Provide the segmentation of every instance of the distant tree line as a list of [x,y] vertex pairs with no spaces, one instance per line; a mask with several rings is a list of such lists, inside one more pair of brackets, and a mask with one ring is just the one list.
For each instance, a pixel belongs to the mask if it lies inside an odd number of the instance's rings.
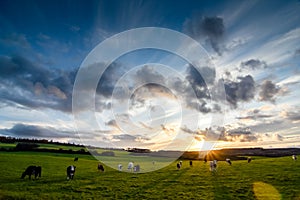
[[20,138],[10,137],[0,136],[0,142],[3,143],[16,143],[20,142],[27,143],[37,143],[48,144],[52,144],[68,146],[84,147],[84,145],[72,143],[67,143],[55,142],[52,140],[40,139],[32,138],[34,139],[26,138]]

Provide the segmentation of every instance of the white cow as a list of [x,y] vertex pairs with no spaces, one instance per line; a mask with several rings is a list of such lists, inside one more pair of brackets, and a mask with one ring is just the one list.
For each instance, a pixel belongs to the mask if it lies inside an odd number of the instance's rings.
[[217,160],[212,160],[214,161],[210,161],[210,171],[215,172],[217,169]]
[[295,162],[297,160],[297,156],[296,155],[292,155],[292,158]]
[[181,168],[182,167],[182,163],[184,162],[180,161],[179,163]]
[[118,170],[121,171],[122,171],[122,164],[118,164]]
[[134,166],[133,162],[129,162],[128,165],[128,170],[131,171],[132,171]]

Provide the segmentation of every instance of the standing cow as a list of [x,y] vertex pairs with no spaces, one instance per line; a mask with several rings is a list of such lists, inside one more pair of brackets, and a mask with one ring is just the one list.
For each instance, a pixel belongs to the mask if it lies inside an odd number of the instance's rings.
[[98,170],[104,172],[104,168],[102,164],[99,163],[98,166]]
[[228,158],[226,158],[226,162],[231,166],[232,164],[231,160]]
[[27,174],[29,177],[29,179],[31,179],[31,175],[34,175],[35,180],[37,177],[41,177],[41,166],[29,166],[22,174],[21,179],[25,179],[24,178]]
[[118,170],[121,171],[122,171],[122,166],[123,168],[122,164],[118,164]]
[[72,166],[68,166],[67,169],[67,179],[70,180],[68,179],[73,179],[75,172],[76,166],[70,165]]
[[215,172],[216,172],[217,168],[217,160],[212,160],[214,161],[210,161],[210,171]]
[[297,156],[296,155],[292,155],[292,158],[295,162],[297,160]]
[[177,166],[176,164],[178,171],[181,167],[180,163],[177,163]]
[[250,157],[249,158],[248,156],[247,161],[249,164],[252,160],[252,158]]
[[133,162],[129,162],[128,165],[128,171],[132,171],[134,166]]

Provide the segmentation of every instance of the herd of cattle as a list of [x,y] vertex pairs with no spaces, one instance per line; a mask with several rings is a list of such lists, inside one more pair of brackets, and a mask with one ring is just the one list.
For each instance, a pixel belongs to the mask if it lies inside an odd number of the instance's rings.
[[[33,177],[34,175],[34,179],[40,178],[41,176],[42,167],[40,166],[28,166],[21,176],[21,179],[24,179],[27,174],[30,180],[32,175]],[[67,173],[67,180],[73,179],[74,178],[76,166],[72,165],[71,165],[69,166],[68,166],[66,171]],[[140,165],[134,165],[134,163],[129,161],[127,169],[130,172],[140,172]],[[210,171],[215,172],[217,169],[217,160],[212,160],[214,161],[210,161],[209,166]],[[103,165],[99,163],[97,167],[99,171],[104,172],[104,167]],[[182,166],[183,161],[178,161],[180,162],[175,165],[179,171]],[[118,170],[122,172],[123,167],[122,164],[118,164]],[[228,158],[226,158],[226,162],[231,166],[232,164],[231,160]],[[297,160],[297,156],[292,154],[292,158],[295,162]],[[249,164],[252,160],[252,158],[250,157],[249,158],[248,156],[247,161]],[[189,163],[191,168],[193,166],[193,162],[191,160]],[[78,161],[78,157],[74,157],[74,161]],[[207,160],[205,157],[204,161],[206,164]],[[155,161],[153,161],[152,164],[155,165]]]

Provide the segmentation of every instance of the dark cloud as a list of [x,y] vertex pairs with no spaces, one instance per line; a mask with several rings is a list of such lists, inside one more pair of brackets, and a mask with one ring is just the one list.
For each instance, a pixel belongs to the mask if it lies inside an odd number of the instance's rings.
[[16,137],[28,137],[47,138],[64,138],[73,137],[75,136],[73,132],[61,131],[58,130],[50,127],[46,127],[30,125],[22,124],[17,124],[12,127],[13,128],[7,129],[1,129],[0,132],[4,133],[6,136],[5,132],[6,133],[9,135]]
[[107,125],[113,127],[119,128],[117,123],[116,120],[109,120],[109,121],[105,123]]
[[132,141],[136,141],[134,140],[138,137],[127,134],[121,134],[119,135],[115,135],[114,134],[113,139],[120,140],[124,141],[122,140],[129,141],[127,140]]
[[294,121],[300,121],[300,111],[296,111],[298,110],[296,108],[295,111],[290,111],[286,113],[286,116],[289,120]]
[[141,68],[141,69],[136,72],[135,77],[136,84],[141,85],[141,84],[150,83],[164,83],[165,81],[165,80],[164,76],[158,73],[154,68],[150,66],[146,65]]
[[195,101],[188,101],[186,106],[189,108],[192,108],[202,113],[208,113],[212,111],[212,110],[207,103],[207,102],[201,99],[199,99]]
[[16,106],[20,106],[32,108],[49,108],[66,112],[71,112],[71,107],[72,85],[74,81],[76,72],[74,71],[69,71],[53,70],[47,69],[20,56],[5,57],[3,55],[0,59],[0,98],[3,103],[16,104]]
[[237,119],[249,119],[254,120],[268,118],[274,117],[274,115],[266,114],[262,114],[255,113],[245,116],[237,117]]
[[[125,70],[119,63],[113,62],[104,72],[101,77],[97,88],[97,94],[101,95],[107,98],[111,97],[116,84],[117,84],[117,82],[125,72]],[[100,70],[96,68],[102,67],[103,69],[104,65],[103,63],[99,63],[99,64],[92,66],[88,69],[86,70],[90,70],[90,73],[95,73],[94,69],[95,70],[97,71]]]
[[280,91],[280,87],[275,84],[271,81],[270,80],[265,80],[261,86],[261,91],[259,92],[259,96],[261,101],[267,101],[274,102],[276,98],[276,96],[279,92]]
[[[191,85],[186,86],[188,87],[192,86],[193,91],[197,98],[210,98],[209,89],[208,91],[207,85],[213,83],[216,74],[215,70],[208,67],[204,67],[202,68],[205,73],[206,74],[200,74],[200,73],[196,68],[191,65],[189,65],[187,69],[186,81]],[[207,83],[206,83],[203,77],[203,76],[208,77],[205,79],[209,82]]]
[[242,69],[244,68],[248,68],[253,70],[257,69],[266,68],[267,66],[266,62],[264,61],[262,61],[258,59],[250,59],[246,61],[245,61],[240,64],[240,68]]
[[222,40],[225,32],[225,28],[223,18],[215,16],[211,17],[194,17],[193,19],[189,19],[185,21],[184,26],[184,31],[192,37],[196,39],[198,39],[201,37],[205,37],[215,51],[220,55],[221,55],[223,50],[222,47]]
[[238,102],[241,101],[248,101],[253,99],[255,94],[255,83],[253,77],[250,75],[248,75],[244,77],[238,77],[238,79],[236,82],[228,80],[225,81],[224,86],[225,86],[226,98],[229,103],[235,107],[236,107]]

